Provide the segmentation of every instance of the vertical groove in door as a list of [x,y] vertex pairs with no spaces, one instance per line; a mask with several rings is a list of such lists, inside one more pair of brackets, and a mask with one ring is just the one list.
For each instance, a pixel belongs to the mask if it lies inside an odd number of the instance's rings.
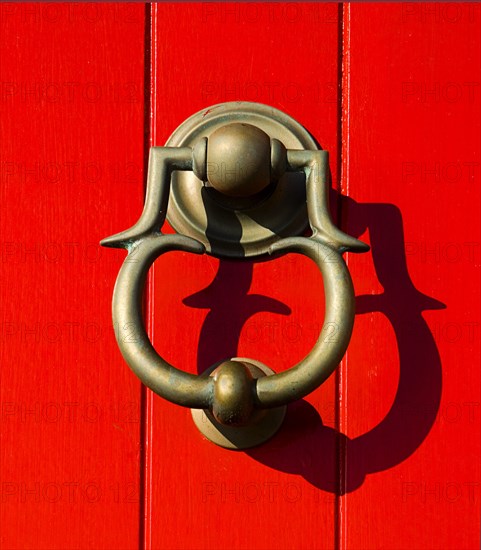
[[[337,105],[337,113],[338,135],[337,153],[338,179],[335,183],[337,193],[340,193],[342,173],[342,121],[341,123],[343,104],[342,70],[343,52],[343,4],[339,2],[338,9],[338,48],[337,52],[338,60],[338,68],[337,83],[339,90]],[[340,493],[342,473],[341,467],[342,459],[342,440],[338,437],[336,443],[336,454],[335,458],[337,479],[337,486],[335,490],[334,501],[334,549],[339,550],[340,530]],[[335,429],[339,434],[340,412],[339,408],[340,390],[340,369],[335,370],[335,388],[334,411]],[[341,224],[341,213],[340,200],[335,205],[335,213],[337,224]]]
[[[338,163],[340,176],[337,187],[338,195],[337,209],[336,213],[339,227],[344,228],[345,222],[342,216],[342,193],[349,194],[350,112],[350,3],[340,3],[339,8],[339,84],[340,88],[339,99],[339,128]],[[347,351],[336,373],[336,427],[338,434],[337,453],[338,475],[338,488],[336,496],[336,518],[335,549],[339,550],[345,547],[345,511],[346,501],[342,497],[346,488],[346,439],[341,435],[344,431],[346,411],[344,405],[346,399],[347,385],[346,379],[347,373],[348,355]],[[349,264],[349,257],[347,253],[345,257],[346,264]]]
[[[152,412],[152,392],[142,383],[140,405],[141,410],[140,441],[140,479],[139,534],[139,550],[147,550],[151,548],[151,494],[152,476],[151,443],[152,439],[151,434],[152,424],[151,420]],[[145,7],[144,56],[144,156],[143,171],[145,183],[148,170],[149,151],[152,144],[152,136],[154,129],[152,107],[155,103],[151,101],[152,85],[152,72],[155,67],[155,63],[152,64],[151,54],[152,34],[152,4],[146,2]],[[152,273],[154,268],[153,264],[147,278],[147,290],[144,296],[146,330],[151,340],[153,340],[153,310]],[[146,190],[144,186],[144,195]]]

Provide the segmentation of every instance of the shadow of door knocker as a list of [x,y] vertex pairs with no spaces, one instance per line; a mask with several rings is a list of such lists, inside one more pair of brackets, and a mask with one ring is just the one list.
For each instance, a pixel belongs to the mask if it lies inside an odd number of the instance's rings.
[[[328,152],[319,149],[308,131],[288,115],[269,106],[245,102],[219,104],[195,114],[177,128],[164,147],[152,147],[150,151],[146,200],[140,219],[132,228],[103,240],[101,245],[126,249],[128,254],[119,272],[113,295],[113,323],[118,327],[117,342],[124,358],[142,382],[160,396],[176,404],[191,408],[195,424],[208,439],[226,448],[243,449],[259,445],[274,435],[282,424],[288,403],[301,399],[322,384],[337,367],[347,348],[354,324],[355,302],[352,281],[342,255],[345,251],[362,252],[369,250],[367,245],[341,231],[333,225],[328,208]],[[313,348],[303,360],[290,369],[276,374],[267,366],[253,359],[230,357],[213,365],[199,376],[176,369],[162,358],[154,349],[145,330],[141,305],[147,272],[155,259],[166,252],[175,250],[201,254],[205,252],[220,258],[252,258],[297,253],[307,256],[317,265],[323,277],[325,293],[325,316],[322,330]],[[177,234],[164,234],[160,231],[166,216]],[[122,326],[135,331],[136,338],[122,339]],[[301,236],[309,224],[312,231],[311,237]],[[329,338],[332,326],[336,327],[336,339]]]

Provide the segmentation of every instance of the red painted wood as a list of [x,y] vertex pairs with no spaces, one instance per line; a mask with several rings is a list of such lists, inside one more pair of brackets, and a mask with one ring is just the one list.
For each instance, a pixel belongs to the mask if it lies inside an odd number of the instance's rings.
[[[253,548],[333,548],[336,535],[336,486],[335,381],[335,376],[305,401],[292,406],[282,432],[267,445],[243,454],[224,450],[203,439],[191,421],[190,412],[153,397],[149,433],[151,453],[147,460],[147,548]],[[334,4],[202,4],[153,5],[154,145],[161,145],[184,119],[200,109],[224,101],[245,100],[266,103],[285,111],[304,124],[330,153],[334,182],[337,176],[338,110],[338,6]],[[159,352],[176,366],[190,372],[203,370],[218,360],[234,355],[250,357],[264,362],[278,372],[302,359],[314,344],[323,319],[323,289],[320,275],[308,260],[294,256],[261,264],[237,263],[173,253],[155,262],[152,303],[154,342]]]
[[127,369],[117,349],[112,329],[110,310],[112,287],[124,254],[99,248],[98,240],[134,222],[142,203],[143,176],[144,76],[144,5],[109,4],[5,4],[0,5],[0,109],[1,247],[0,280],[1,445],[0,454],[0,545],[2,549],[112,549],[137,548],[139,537],[140,384]]
[[[150,101],[144,99],[145,8],[135,4],[0,4],[0,211],[0,417],[0,545],[1,549],[226,548],[470,549],[479,547],[480,455],[479,292],[479,185],[480,181],[479,4],[336,5],[311,3],[223,4],[153,4]],[[330,153],[333,183],[343,194],[340,222],[346,231],[371,242],[372,254],[347,257],[357,293],[358,311],[352,343],[339,372],[306,400],[291,406],[285,427],[269,444],[244,454],[225,451],[202,439],[188,413],[146,392],[142,412],[140,384],[123,362],[114,340],[110,317],[111,290],[124,253],[98,248],[98,240],[135,223],[142,208],[145,112],[151,107],[151,143],[159,146],[188,115],[211,104],[233,100],[259,101],[283,109],[304,124]],[[323,319],[322,279],[308,260],[292,256],[260,264],[226,262],[173,253],[156,262],[148,295],[148,324],[158,351],[177,366],[194,373],[231,354],[259,359],[280,372],[302,358],[312,347]]]
[[358,312],[355,331],[342,371],[340,429],[344,436],[343,482],[345,494],[340,501],[341,546],[345,548],[428,549],[473,549],[479,547],[480,457],[479,277],[480,133],[480,4],[429,4],[401,3],[390,6],[358,3],[344,8],[344,52],[345,56],[342,190],[350,198],[344,202],[343,219],[345,230],[370,240],[373,254],[348,257],[356,288]]

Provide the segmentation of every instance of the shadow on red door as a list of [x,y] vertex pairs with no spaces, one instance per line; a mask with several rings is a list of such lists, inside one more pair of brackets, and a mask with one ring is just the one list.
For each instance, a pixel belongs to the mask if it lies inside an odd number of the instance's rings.
[[[407,268],[402,216],[398,208],[391,204],[360,204],[349,198],[340,196],[343,218],[349,221],[349,233],[357,237],[369,230],[375,273],[384,290],[381,294],[356,296],[356,315],[379,312],[388,319],[394,330],[399,354],[400,372],[396,395],[391,408],[379,424],[361,436],[351,439],[339,431],[324,425],[321,417],[315,408],[304,400],[291,404],[283,427],[270,444],[249,450],[248,454],[257,461],[284,472],[303,476],[310,483],[319,489],[341,495],[355,490],[361,486],[367,475],[394,467],[416,451],[430,432],[438,412],[442,391],[442,372],[440,356],[432,333],[422,316],[422,311],[446,308],[444,304],[419,292],[411,280]],[[289,306],[273,298],[255,294],[248,294],[253,274],[252,262],[221,261],[217,273],[208,287],[183,300],[188,307],[209,309],[201,330],[198,349],[198,373],[202,372],[221,358],[237,356],[239,338],[245,322],[252,316],[260,312],[270,312],[288,316],[291,312]],[[347,465],[340,471],[336,465]]]

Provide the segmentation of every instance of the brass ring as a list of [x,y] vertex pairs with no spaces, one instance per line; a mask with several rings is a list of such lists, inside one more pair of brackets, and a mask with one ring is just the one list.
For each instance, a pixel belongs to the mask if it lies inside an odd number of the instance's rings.
[[329,377],[341,360],[349,343],[354,323],[355,307],[354,291],[351,277],[342,256],[334,249],[314,238],[292,237],[277,242],[270,247],[269,254],[295,252],[305,255],[315,262],[322,274],[325,293],[325,316],[322,329],[316,342],[309,354],[295,366],[281,373],[259,379],[257,383],[257,397],[262,407],[274,407],[300,399],[313,391]]
[[[155,350],[146,332],[141,312],[142,297],[147,274],[153,262],[164,253],[171,251],[182,251],[198,254],[205,253],[205,247],[194,239],[181,235],[167,235],[155,234],[138,241],[129,249],[129,253],[120,269],[113,293],[112,312],[118,345],[126,362],[143,383],[160,396],[176,404],[196,409],[212,409],[216,407],[215,398],[214,378],[190,374],[176,368],[163,359]],[[345,263],[337,251],[314,238],[292,237],[279,241],[269,249],[270,254],[300,253],[314,261],[322,273],[325,291],[325,318],[318,340],[308,355],[295,366],[281,373],[258,377],[252,384],[255,407],[260,409],[280,407],[307,395],[325,381],[334,370],[344,354],[350,339],[354,320],[354,293],[351,278]]]
[[178,405],[194,408],[208,408],[211,400],[211,385],[206,380],[175,368],[162,358],[155,350],[146,332],[142,316],[142,299],[147,273],[155,259],[167,251],[186,251],[201,255],[204,251],[204,246],[193,238],[177,235],[153,235],[143,238],[130,248],[129,253],[120,269],[113,293],[112,314],[118,345],[126,362],[143,383],[160,396]]
[[[113,295],[113,318],[118,345],[126,362],[143,383],[160,396],[178,405],[206,411],[204,416],[194,413],[194,419],[201,432],[217,444],[236,449],[257,445],[270,438],[278,429],[284,416],[286,404],[306,396],[326,380],[337,366],[347,348],[353,328],[355,305],[352,280],[341,254],[347,250],[361,252],[370,249],[367,245],[344,233],[333,225],[328,209],[328,155],[327,151],[286,149],[281,142],[250,123],[249,116],[278,116],[268,107],[243,103],[217,105],[214,122],[207,120],[198,124],[199,114],[192,118],[196,121],[193,146],[151,148],[146,199],[143,214],[132,228],[101,241],[106,246],[125,248],[129,252],[119,272]],[[228,358],[202,375],[195,375],[176,369],[157,353],[147,335],[142,318],[142,296],[148,271],[154,260],[166,252],[175,250],[201,254],[207,252],[217,256],[242,257],[269,254],[275,256],[293,252],[302,254],[314,261],[322,274],[325,292],[325,319],[318,339],[309,354],[295,366],[276,375],[266,366],[250,359]],[[174,171],[191,172],[197,190],[208,182],[227,197],[214,212],[205,202],[204,210],[194,216],[207,216],[206,229],[202,230],[194,223],[181,224],[181,230],[188,234],[163,235],[160,231],[166,216]],[[312,231],[312,237],[295,236],[299,229],[290,228],[286,236],[281,228],[288,228],[290,209],[283,209],[288,202],[289,181],[282,177],[292,172],[304,173],[308,221]],[[272,231],[264,216],[260,225],[258,215],[263,206],[266,191],[275,186],[282,186],[279,216]],[[218,122],[219,110],[226,123],[205,137],[201,133]],[[232,223],[224,236],[218,230],[223,224],[215,216],[226,216]],[[192,216],[191,209],[202,209],[201,201],[195,200],[187,206],[186,217]],[[209,231],[211,223],[217,223],[213,248]],[[253,191],[240,198],[237,190],[244,187]],[[247,175],[236,170],[243,165]],[[274,202],[269,208],[276,210]]]

